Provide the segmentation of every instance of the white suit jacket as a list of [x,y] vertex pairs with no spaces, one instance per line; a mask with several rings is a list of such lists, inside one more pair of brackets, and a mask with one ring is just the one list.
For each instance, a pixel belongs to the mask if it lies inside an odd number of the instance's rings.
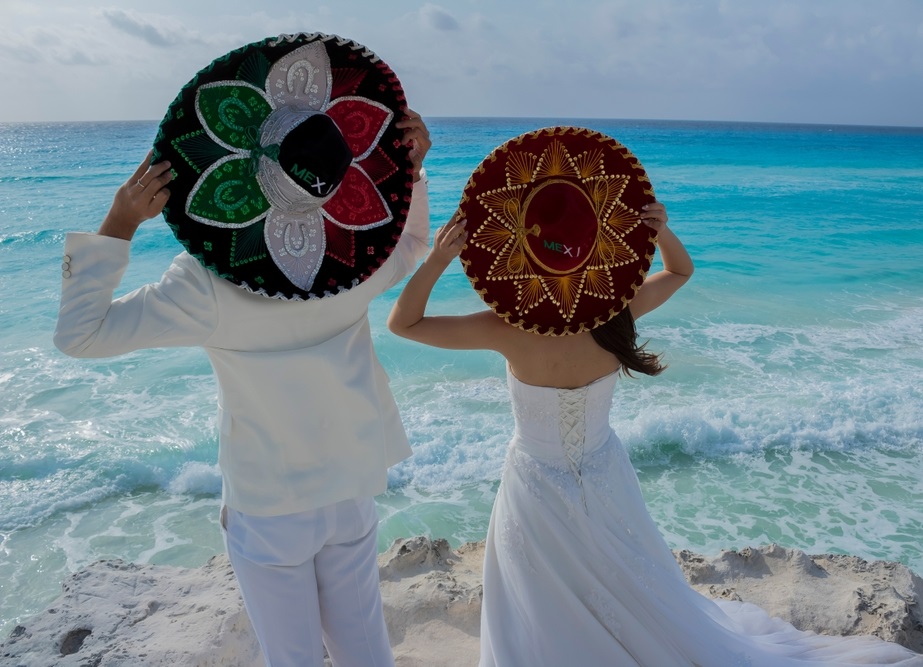
[[347,292],[331,297],[300,302],[284,301],[253,294],[211,273],[186,251],[178,255],[158,283],[145,286],[113,301],[112,296],[129,262],[129,242],[95,234],[69,233],[65,243],[61,301],[54,343],[63,353],[77,357],[109,357],[144,348],[200,346],[206,350],[216,375],[218,387],[219,463],[222,472],[224,502],[245,514],[268,516],[306,511],[351,498],[375,495],[387,489],[387,468],[412,453],[385,372],[374,353],[367,314],[370,301],[408,275],[428,249],[429,217],[427,190],[424,177],[415,184],[406,226],[391,256],[370,278]]

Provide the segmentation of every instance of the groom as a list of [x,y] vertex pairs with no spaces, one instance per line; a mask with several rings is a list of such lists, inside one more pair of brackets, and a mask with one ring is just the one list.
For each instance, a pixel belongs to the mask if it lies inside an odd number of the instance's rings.
[[[387,468],[412,453],[387,378],[373,350],[367,313],[370,301],[408,275],[428,248],[428,199],[422,162],[432,142],[420,116],[405,108],[396,115],[413,173],[411,202],[397,243],[390,239],[382,265],[333,297],[284,300],[246,290],[202,265],[206,263],[186,251],[179,254],[157,284],[148,284],[116,300],[111,299],[129,262],[129,243],[141,223],[162,213],[179,181],[172,182],[178,165],[163,160],[149,166],[150,155],[118,190],[97,234],[69,233],[65,241],[61,303],[54,343],[63,353],[76,357],[109,357],[144,348],[198,345],[207,351],[218,381],[219,462],[223,480],[222,521],[228,553],[267,666],[323,666],[323,645],[336,665],[394,665],[382,610],[377,565],[377,515],[373,497],[387,489]],[[295,268],[307,246],[311,220],[299,219],[303,205],[293,213],[282,212],[284,249],[262,248]],[[285,198],[269,188],[266,198],[273,206],[303,195],[295,179],[283,174],[277,178]],[[279,160],[266,162],[266,149],[257,159],[277,170],[284,168],[286,145],[283,141]],[[279,107],[282,122],[291,116],[291,103]],[[301,229],[303,246],[288,237],[291,230]],[[309,130],[294,129],[300,143]],[[265,244],[271,241],[269,210]],[[354,252],[374,252],[364,244]],[[325,261],[323,238],[318,260]],[[355,93],[346,101],[355,108]]]

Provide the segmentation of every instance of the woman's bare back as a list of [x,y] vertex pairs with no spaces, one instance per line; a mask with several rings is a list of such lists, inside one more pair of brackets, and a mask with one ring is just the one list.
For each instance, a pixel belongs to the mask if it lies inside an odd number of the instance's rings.
[[569,388],[582,387],[601,377],[611,374],[619,369],[620,363],[613,354],[600,347],[589,332],[563,336],[545,336],[514,329],[509,342],[501,351],[509,363],[512,374],[522,382],[530,385]]

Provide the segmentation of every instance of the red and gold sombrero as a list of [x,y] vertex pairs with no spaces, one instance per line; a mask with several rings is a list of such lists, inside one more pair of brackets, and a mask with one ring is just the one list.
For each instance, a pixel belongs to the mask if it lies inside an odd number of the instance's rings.
[[649,179],[637,158],[617,140],[595,131],[576,127],[549,127],[514,137],[491,152],[473,172],[463,192],[459,209],[467,222],[468,240],[460,255],[463,268],[474,289],[495,312],[513,326],[542,335],[567,335],[591,330],[616,316],[632,299],[649,271],[655,250],[656,233],[638,220],[641,207],[656,200]]

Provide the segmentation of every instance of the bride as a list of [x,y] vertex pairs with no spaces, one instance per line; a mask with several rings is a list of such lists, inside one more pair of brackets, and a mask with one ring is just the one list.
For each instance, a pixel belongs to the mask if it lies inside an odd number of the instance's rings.
[[616,379],[634,372],[655,375],[663,370],[659,357],[638,345],[634,321],[666,302],[693,274],[693,263],[679,238],[671,231],[665,206],[655,201],[641,208],[636,219],[656,233],[663,269],[646,276],[627,307],[603,325],[574,335],[538,335],[510,324],[492,310],[457,316],[425,316],[425,308],[437,280],[470,239],[460,212],[436,232],[431,252],[408,282],[390,314],[388,326],[396,335],[441,348],[494,350],[505,356],[515,427],[485,542],[480,667],[561,666],[733,667],[877,664],[922,665],[923,657],[900,646],[871,637],[829,637],[800,631],[753,605],[705,598],[688,585],[670,550],[647,511],[628,454],[608,422]]

